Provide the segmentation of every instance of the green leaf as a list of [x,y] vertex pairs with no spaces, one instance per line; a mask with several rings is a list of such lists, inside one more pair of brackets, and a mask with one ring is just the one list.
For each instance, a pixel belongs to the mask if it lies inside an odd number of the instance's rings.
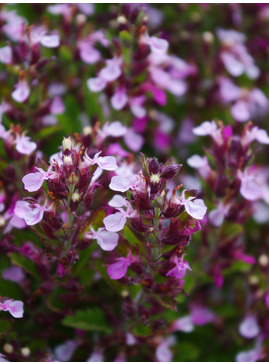
[[35,263],[33,261],[26,257],[17,253],[9,253],[8,255],[10,259],[13,264],[22,268],[27,272],[34,276],[35,278],[39,278],[39,275],[36,269]]
[[21,287],[16,283],[8,280],[0,279],[0,296],[5,297],[7,297],[11,299],[17,299],[21,300],[22,298],[22,294]]
[[0,319],[0,333],[7,333],[11,328],[11,322],[8,320],[4,319]]
[[130,229],[129,227],[125,225],[125,226],[122,232],[123,237],[128,241],[130,245],[134,245],[133,246],[138,244],[139,245],[140,245],[140,241],[134,234]]
[[111,333],[112,332],[111,328],[106,320],[106,319],[103,312],[99,309],[97,308],[93,308],[95,309],[90,309],[83,311],[82,310],[76,311],[74,316],[66,316],[62,322],[63,325],[74,328],[87,331],[95,331]]

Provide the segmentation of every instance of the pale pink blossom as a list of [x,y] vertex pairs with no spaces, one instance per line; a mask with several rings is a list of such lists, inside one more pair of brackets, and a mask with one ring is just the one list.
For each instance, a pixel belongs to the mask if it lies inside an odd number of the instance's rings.
[[15,85],[15,90],[13,91],[11,95],[14,100],[19,103],[25,102],[28,98],[30,94],[30,89],[27,82],[24,80],[20,80],[16,86]]
[[198,326],[202,326],[208,323],[214,322],[216,319],[216,315],[208,308],[203,306],[197,305],[193,305],[191,309],[191,318],[193,323]]
[[125,88],[117,88],[116,92],[114,94],[111,98],[111,103],[112,107],[116,110],[122,110],[126,105],[128,101],[128,97]]
[[100,228],[96,231],[92,228],[91,227],[90,231],[85,234],[85,237],[91,239],[96,239],[98,244],[103,250],[107,251],[111,251],[117,246],[119,238],[119,236],[117,233],[105,230],[104,228]]
[[217,125],[214,121],[208,122],[210,121],[206,121],[199,125],[199,126],[194,128],[193,131],[194,134],[198,136],[205,136],[209,135],[214,139],[215,143],[216,141],[219,145],[222,141],[221,131],[217,126]]
[[269,143],[269,137],[267,133],[264,129],[261,129],[256,126],[255,126],[250,129],[250,131],[248,128],[242,139],[242,143],[243,145],[247,145],[251,143],[253,140],[257,140],[259,143],[268,145]]
[[170,346],[175,345],[176,343],[175,337],[171,336],[163,340],[162,339],[157,347],[156,352],[155,354],[158,362],[171,362],[173,358],[173,355],[171,349],[170,351]]
[[191,197],[185,198],[186,189],[185,191],[184,189],[180,197],[175,195],[172,198],[172,202],[177,204],[181,204],[184,205],[186,212],[192,217],[196,219],[201,220],[203,219],[205,214],[206,214],[207,208],[204,203],[203,199],[198,199],[194,197],[190,196]]
[[42,206],[37,203],[28,203],[30,202],[20,200],[16,202],[16,205],[14,211],[15,215],[25,221],[27,225],[34,225],[41,221],[46,210],[47,209],[43,206]]
[[250,339],[256,337],[260,332],[260,328],[257,321],[256,317],[252,315],[249,315],[243,320],[239,326],[239,331],[240,335],[247,339]]
[[226,216],[228,215],[230,209],[230,205],[224,205],[222,201],[220,201],[217,206],[217,208],[211,211],[208,216],[211,223],[213,225],[217,227],[222,225]]
[[21,283],[24,280],[25,276],[24,272],[21,268],[16,266],[12,266],[12,267],[7,268],[2,272],[2,276],[5,280],[9,280],[17,283]]
[[209,176],[211,172],[211,168],[210,168],[208,160],[206,156],[204,156],[202,157],[196,154],[187,159],[187,164],[191,167],[197,169],[198,169],[199,174],[203,177],[201,178],[207,179]]
[[99,151],[101,152],[96,153],[93,158],[90,158],[87,153],[85,153],[84,160],[81,164],[81,168],[84,169],[82,168],[88,167],[92,165],[97,164],[101,169],[106,170],[113,171],[117,169],[118,168],[115,157],[111,156],[100,157],[99,155],[103,152]]
[[172,326],[173,331],[181,331],[187,333],[192,332],[194,329],[194,325],[193,323],[190,315],[189,315],[182,317],[178,319],[175,321],[174,322]]
[[29,155],[36,149],[37,145],[36,143],[31,141],[30,138],[23,133],[24,134],[19,135],[18,133],[14,142],[16,147],[15,147],[18,152],[24,155]]
[[136,152],[140,151],[144,143],[144,139],[139,133],[135,132],[133,128],[129,128],[125,135],[124,136],[124,141],[128,147],[131,151]]
[[8,45],[1,48],[0,49],[0,62],[6,64],[11,64],[12,62],[12,48]]

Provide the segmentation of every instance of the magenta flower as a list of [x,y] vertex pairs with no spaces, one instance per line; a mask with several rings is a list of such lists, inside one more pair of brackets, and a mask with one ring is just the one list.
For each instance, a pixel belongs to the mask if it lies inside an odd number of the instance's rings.
[[96,239],[98,244],[102,249],[106,251],[110,251],[114,249],[117,245],[118,244],[119,236],[117,233],[105,230],[104,228],[100,228],[96,231],[92,228],[91,227],[90,231],[85,234],[85,237],[91,239]]
[[15,85],[15,90],[13,91],[11,95],[14,100],[19,103],[25,102],[28,98],[30,94],[30,89],[26,81],[27,80],[20,80],[16,86]]
[[126,275],[128,268],[133,261],[133,260],[129,253],[127,257],[128,258],[123,257],[117,258],[117,262],[109,265],[107,269],[107,272],[111,279],[116,280],[123,278]]
[[23,302],[16,300],[9,299],[0,304],[0,310],[7,311],[14,317],[17,318],[22,318],[23,316],[24,311],[23,308]]
[[19,200],[21,201],[17,201],[14,211],[15,215],[25,221],[27,225],[34,225],[41,221],[46,210],[44,206],[42,206],[37,203],[28,203],[30,202]]
[[184,277],[187,269],[191,270],[191,269],[188,262],[184,261],[183,260],[183,255],[180,259],[176,258],[176,260],[172,263],[175,263],[175,265],[172,269],[167,272],[166,276],[174,277],[175,278],[180,279]]

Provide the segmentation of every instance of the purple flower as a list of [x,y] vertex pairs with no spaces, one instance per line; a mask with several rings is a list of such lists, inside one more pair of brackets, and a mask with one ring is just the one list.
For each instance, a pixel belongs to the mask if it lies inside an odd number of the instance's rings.
[[251,130],[247,129],[245,135],[243,135],[242,141],[243,145],[247,145],[251,143],[253,140],[257,140],[259,143],[268,145],[269,143],[269,137],[267,133],[264,129],[261,129],[256,126],[255,126],[250,129]]
[[239,331],[240,335],[247,339],[250,339],[256,337],[260,332],[260,328],[257,321],[256,317],[249,315],[243,320],[239,326]]
[[45,207],[40,205],[37,203],[28,203],[30,202],[19,200],[21,201],[17,201],[14,211],[15,215],[25,221],[27,225],[34,225],[41,221],[43,217],[45,209]]
[[30,94],[30,89],[26,81],[21,79],[15,87],[15,89],[12,93],[12,95],[11,95],[14,100],[19,103],[25,102],[28,98]]
[[123,257],[117,258],[117,262],[109,265],[107,269],[107,272],[111,279],[116,280],[123,278],[126,275],[128,268],[133,261],[133,258],[128,254],[127,258]]
[[53,172],[51,167],[50,166],[47,172],[46,172],[41,168],[35,168],[39,171],[34,173],[30,173],[26,175],[22,178],[22,182],[24,183],[24,187],[27,191],[32,192],[36,191],[40,189],[44,181],[45,180],[50,179],[54,179],[58,176],[57,172]]
[[12,266],[12,267],[7,268],[3,271],[2,276],[5,280],[9,280],[17,283],[21,283],[24,280],[25,276],[24,272],[21,268],[16,266]]
[[55,348],[55,353],[57,360],[64,362],[70,361],[71,357],[72,359],[73,354],[76,349],[78,345],[77,344],[74,340],[69,340],[59,345]]
[[250,168],[248,168],[243,172],[239,171],[238,176],[241,181],[240,192],[245,199],[252,201],[259,199],[263,196],[263,189],[262,191],[263,184],[262,182],[257,175],[256,171]]
[[23,302],[16,300],[9,299],[2,303],[0,303],[0,310],[7,311],[14,317],[17,318],[22,318],[23,316],[24,311],[23,308]]

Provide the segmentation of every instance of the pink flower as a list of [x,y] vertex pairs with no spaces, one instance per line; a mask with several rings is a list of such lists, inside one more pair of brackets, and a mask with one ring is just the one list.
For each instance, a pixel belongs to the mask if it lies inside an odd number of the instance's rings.
[[133,261],[133,260],[129,253],[127,257],[128,258],[123,257],[117,258],[117,262],[109,265],[107,269],[107,272],[111,279],[116,280],[123,278],[126,275],[128,268]]
[[34,203],[30,204],[29,202],[20,200],[21,201],[17,201],[14,211],[15,215],[20,218],[25,220],[26,224],[31,226],[36,224],[42,220],[45,210],[46,210],[44,206],[39,205],[38,203]]
[[119,176],[113,176],[112,178],[109,186],[112,190],[121,192],[125,192],[129,189],[143,191],[145,190],[146,185],[142,175],[138,174],[134,174],[133,176],[132,174],[128,176],[117,175]]
[[106,60],[106,66],[100,71],[99,76],[106,81],[109,82],[115,81],[121,74],[122,72],[120,66],[122,61],[120,60],[122,59],[115,59],[117,58],[113,59]]
[[175,338],[171,336],[161,341],[156,350],[156,357],[159,362],[171,362],[173,358],[173,355],[170,349],[170,346],[175,345]]
[[59,345],[55,348],[55,354],[58,361],[65,362],[70,361],[71,357],[72,359],[73,354],[76,349],[78,345],[74,340],[69,340]]
[[136,152],[140,151],[144,143],[144,139],[141,135],[137,133],[131,128],[129,128],[129,129],[124,136],[124,141],[129,149],[134,152]]
[[201,178],[207,179],[209,176],[211,172],[211,169],[209,165],[208,160],[206,156],[201,157],[201,156],[195,154],[191,157],[187,159],[187,164],[191,167],[197,169],[198,169],[199,174],[203,177]]
[[146,111],[144,107],[142,106],[145,101],[145,96],[141,95],[143,96],[140,96],[133,98],[129,100],[130,108],[133,114],[138,118],[142,118],[146,116]]
[[37,145],[35,142],[30,141],[30,137],[26,136],[23,134],[21,135],[17,135],[15,140],[16,150],[20,153],[24,155],[29,155],[36,149]]
[[87,84],[88,87],[90,91],[95,92],[99,92],[105,89],[106,85],[107,84],[105,80],[100,77],[95,77],[97,78],[92,78],[88,79]]
[[184,189],[182,193],[179,197],[175,195],[172,198],[172,202],[177,204],[181,204],[184,205],[186,212],[192,217],[201,221],[206,213],[207,209],[202,199],[197,199],[191,196],[187,198],[185,198],[186,189],[185,191]]
[[169,43],[164,39],[155,37],[155,36],[150,37],[147,35],[143,37],[141,41],[144,43],[148,44],[150,46],[151,52],[156,53],[167,53],[169,47]]
[[111,103],[112,107],[116,110],[122,110],[126,105],[128,101],[128,97],[125,88],[119,87],[118,87],[116,91],[112,97],[111,98]]
[[117,208],[119,211],[106,217],[105,217],[103,221],[106,229],[107,230],[111,232],[116,232],[121,231],[124,227],[127,221],[127,218],[136,216],[136,213],[129,204],[126,212],[123,208]]
[[223,63],[226,69],[232,76],[237,77],[245,73],[247,74],[250,79],[255,79],[259,76],[260,72],[259,68],[254,64],[254,61],[244,44],[246,40],[245,35],[233,30],[229,30],[217,29],[217,35],[224,47],[222,51],[220,56]]
[[202,326],[208,323],[213,322],[215,321],[216,317],[216,316],[211,310],[206,307],[195,305],[194,305],[191,310],[191,318],[193,323],[198,326]]
[[119,236],[117,233],[105,230],[104,228],[99,228],[96,232],[95,230],[91,228],[89,232],[85,234],[85,237],[91,239],[96,239],[98,244],[103,250],[107,251],[111,251],[117,246],[119,238]]
[[218,144],[221,143],[222,139],[221,134],[221,130],[219,129],[214,121],[208,122],[210,121],[205,121],[199,126],[194,128],[193,131],[194,134],[200,136],[205,136],[210,135]]
[[19,103],[24,102],[27,100],[30,94],[30,89],[26,81],[21,79],[15,87],[15,89],[12,93],[12,95],[11,95],[14,100]]
[[186,272],[187,269],[191,270],[191,269],[188,262],[184,261],[183,260],[183,255],[179,260],[178,257],[174,263],[176,264],[174,268],[173,268],[167,272],[166,276],[175,277],[173,278],[181,279],[185,276]]
[[241,181],[240,192],[243,197],[248,200],[253,201],[254,201],[263,197],[263,193],[262,189],[263,185],[262,181],[258,178],[256,171],[249,168],[248,168],[243,172],[239,171],[238,176]]
[[14,317],[17,318],[22,318],[23,316],[24,311],[23,308],[23,302],[22,302],[18,300],[12,301],[14,300],[10,299],[2,303],[0,303],[0,310],[7,311]]
[[239,331],[240,335],[247,339],[250,339],[255,337],[259,334],[260,330],[260,328],[257,321],[255,317],[251,315],[249,315],[243,320],[239,326]]
[[261,350],[255,349],[251,349],[251,350],[239,352],[236,356],[236,362],[254,362],[258,361],[261,356]]
[[247,145],[251,143],[254,140],[256,140],[262,144],[269,144],[269,137],[267,133],[264,129],[261,129],[256,126],[255,126],[250,129],[250,130],[248,129],[243,137],[242,141],[243,145]]
[[213,225],[217,227],[222,225],[226,216],[228,215],[230,207],[229,205],[224,206],[222,202],[220,202],[219,204],[218,202],[217,208],[211,211],[208,216],[211,223]]
[[5,64],[11,64],[12,62],[12,48],[8,45],[1,48],[0,49],[0,62],[4,63]]
[[185,316],[178,319],[173,323],[172,328],[175,331],[181,331],[187,333],[192,332],[194,329],[194,325],[192,321],[191,316],[187,315],[189,316]]
[[26,175],[22,178],[22,182],[24,183],[24,187],[27,191],[32,192],[36,191],[40,189],[44,181],[45,180],[49,179],[53,179],[57,177],[57,173],[51,171],[51,166],[46,173],[42,168],[35,168],[38,169],[38,172],[32,173],[30,173]]
[[84,161],[81,164],[81,168],[88,167],[92,165],[97,164],[101,169],[106,170],[113,171],[117,169],[118,168],[115,157],[111,156],[99,157],[99,155],[103,152],[99,152],[95,154],[93,158],[90,158],[86,153],[84,157]]

